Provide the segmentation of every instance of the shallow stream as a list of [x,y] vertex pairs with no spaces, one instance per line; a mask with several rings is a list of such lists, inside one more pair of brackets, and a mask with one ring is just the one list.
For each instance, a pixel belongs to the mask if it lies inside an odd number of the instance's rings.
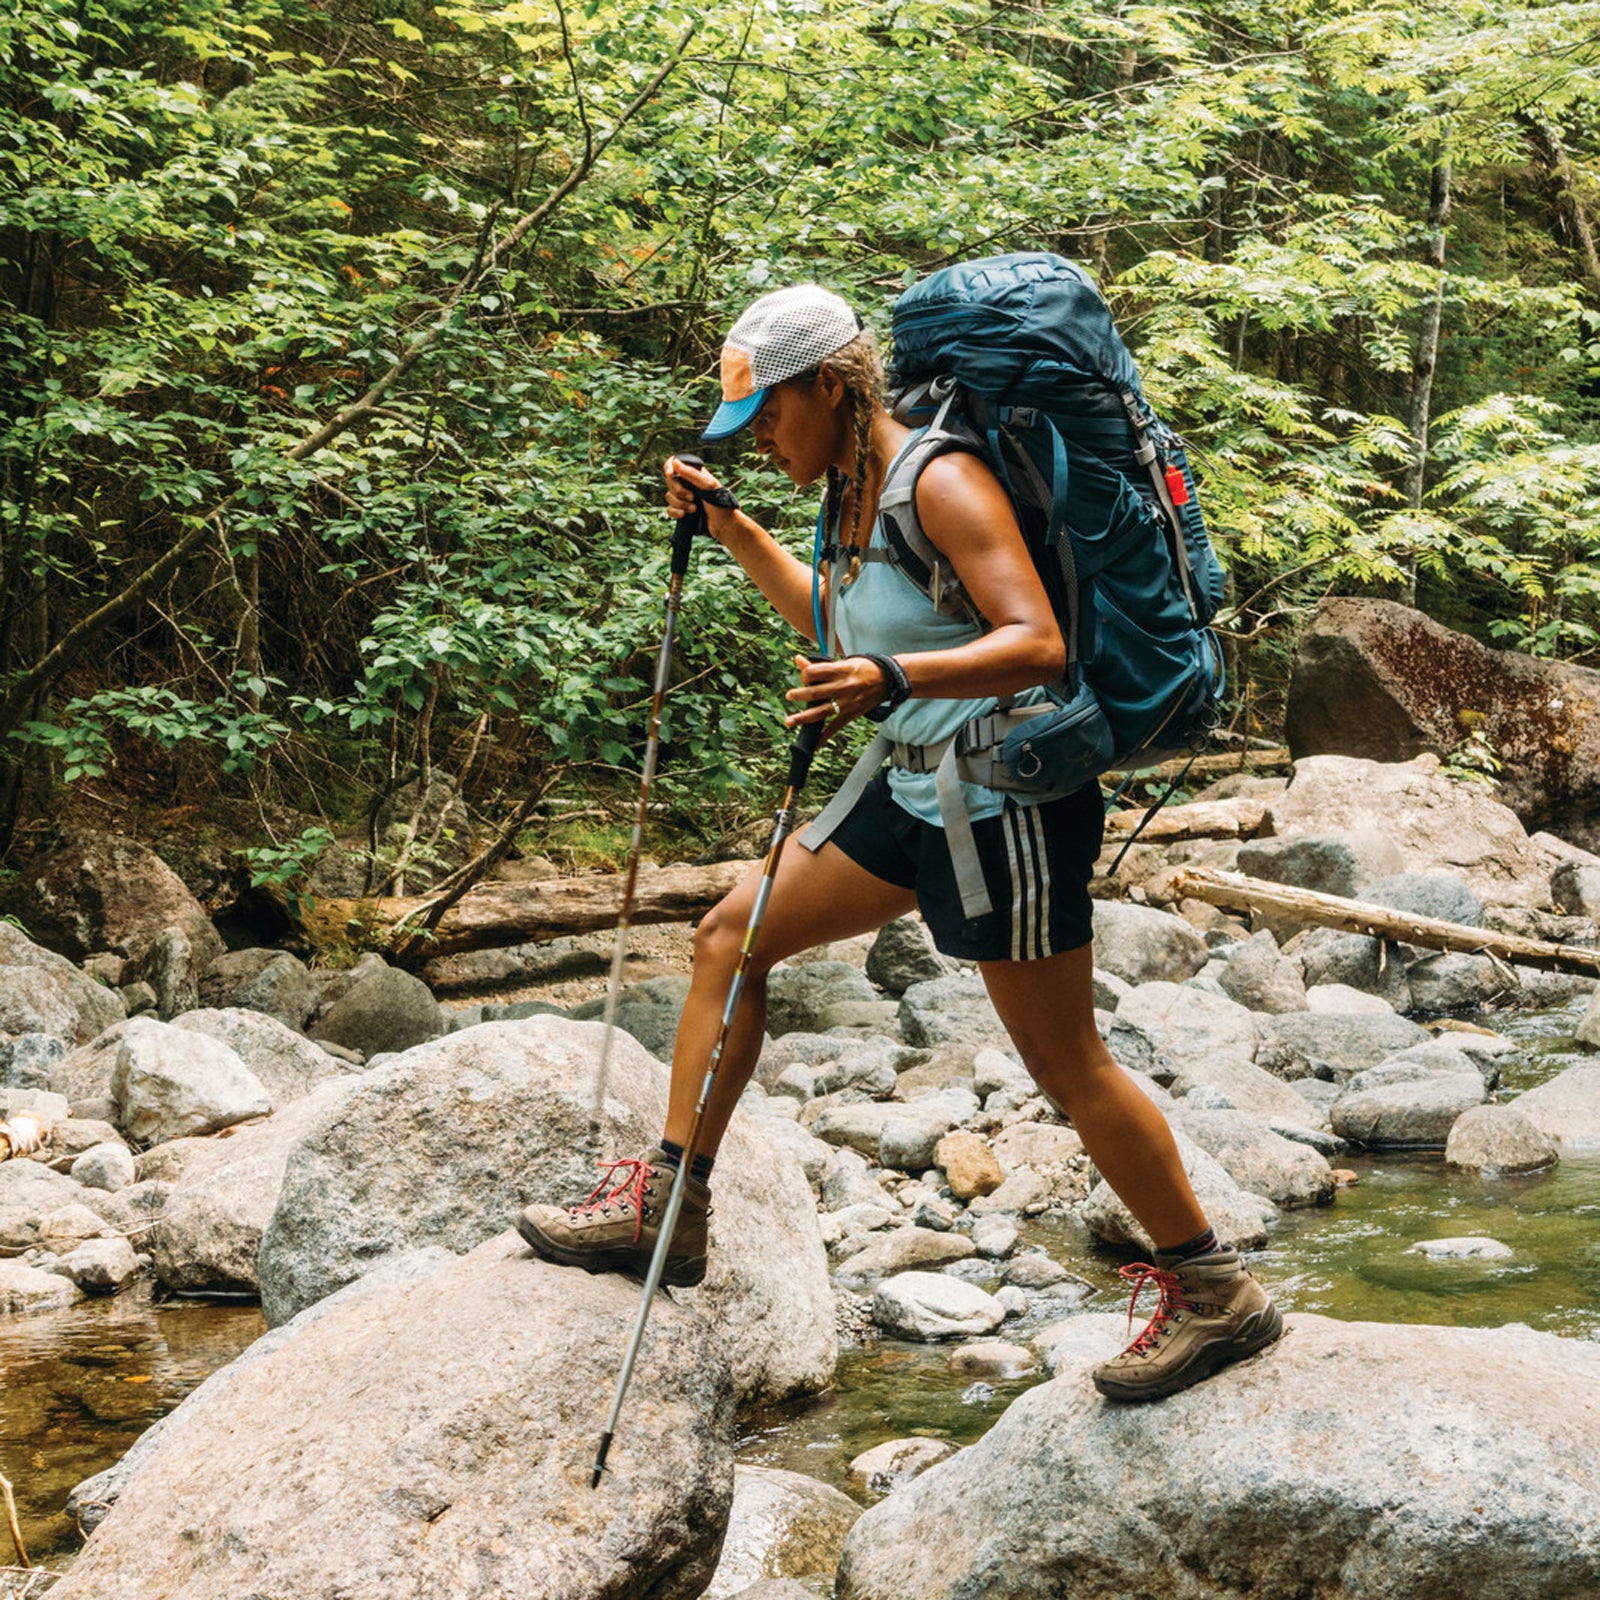
[[[1497,1180],[1448,1170],[1440,1154],[1339,1158],[1359,1179],[1330,1206],[1287,1214],[1254,1265],[1285,1308],[1353,1320],[1491,1327],[1514,1321],[1566,1336],[1600,1338],[1600,1150],[1571,1154],[1547,1174]],[[13,1482],[27,1551],[36,1563],[64,1567],[80,1543],[63,1505],[74,1484],[117,1461],[140,1433],[263,1331],[257,1307],[154,1300],[146,1285],[64,1312],[0,1321],[0,1472]],[[950,1348],[885,1340],[844,1350],[834,1389],[826,1396],[747,1419],[740,1443],[740,1460],[789,1468],[849,1489],[848,1464],[857,1454],[888,1439],[920,1434],[966,1444],[980,1437],[1030,1379],[979,1385],[950,1369]],[[1502,1099],[1541,1082],[1579,1059],[1570,1035],[1581,1006],[1542,1014],[1508,1015],[1492,1022],[1521,1047],[1503,1062]],[[1023,1243],[1037,1243],[1100,1290],[1082,1309],[1124,1310],[1117,1259],[1098,1251],[1081,1228],[1043,1219],[1025,1227]],[[1513,1252],[1503,1260],[1433,1261],[1408,1249],[1419,1240],[1490,1236]],[[1000,1336],[1025,1344],[1043,1321],[1004,1328]],[[14,1559],[0,1520],[0,1567]]]

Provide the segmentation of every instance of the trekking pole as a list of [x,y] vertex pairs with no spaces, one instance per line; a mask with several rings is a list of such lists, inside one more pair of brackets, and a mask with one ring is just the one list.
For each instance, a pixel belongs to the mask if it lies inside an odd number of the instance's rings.
[[[665,622],[657,659],[648,736],[614,945],[603,1017],[604,1032],[591,1112],[591,1129],[597,1142],[616,1023],[616,1017],[651,790],[659,753],[661,724],[683,581],[688,569],[693,539],[707,532],[706,512],[697,494],[694,511],[679,519],[673,534],[669,583],[665,599]],[[675,458],[694,470],[703,469],[703,461],[691,454]]]
[[784,795],[774,818],[773,830],[759,883],[724,1006],[718,1036],[713,1046],[680,1161],[676,1170],[645,1281],[636,1321],[622,1362],[612,1405],[593,1465],[591,1490],[599,1486],[654,1297],[663,1273],[704,1116],[742,992],[770,896],[784,844],[793,828],[793,810],[822,733],[821,720],[801,725],[790,748],[790,763]]

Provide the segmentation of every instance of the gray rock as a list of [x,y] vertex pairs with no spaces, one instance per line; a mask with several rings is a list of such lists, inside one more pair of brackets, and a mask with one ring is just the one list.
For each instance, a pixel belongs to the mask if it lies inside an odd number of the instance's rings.
[[1018,1214],[1034,1214],[1047,1208],[1053,1197],[1052,1186],[1045,1176],[1032,1168],[1020,1167],[1010,1173],[999,1188],[975,1199],[968,1205],[968,1214],[976,1218],[993,1215]]
[[899,1012],[900,1032],[907,1044],[921,1048],[955,1044],[977,1047],[992,1045],[1005,1049],[1011,1041],[991,1003],[980,975],[962,972],[913,985],[904,992]]
[[825,1005],[815,1015],[814,1026],[828,1031],[847,1030],[860,1037],[880,1036],[898,1027],[899,1002],[892,998],[881,998],[870,1001],[844,1000]]
[[[361,1275],[379,1259],[429,1244],[462,1251],[495,1234],[528,1202],[570,1203],[595,1185],[591,1107],[603,1027],[538,1017],[522,1023],[491,1023],[434,1041],[365,1074],[353,1092],[297,1143],[288,1159],[281,1196],[262,1240],[260,1264],[263,1312],[273,1325]],[[799,1166],[768,1139],[772,1119],[736,1114],[718,1156],[708,1275],[703,1288],[680,1292],[714,1320],[742,1397],[777,1397],[819,1389],[831,1379],[835,1353],[832,1299],[811,1191]],[[667,1072],[635,1042],[623,1035],[613,1043],[599,1145],[606,1154],[638,1154],[654,1145],[666,1116]]]
[[1555,1165],[1559,1159],[1558,1147],[1513,1105],[1483,1105],[1464,1112],[1452,1126],[1446,1141],[1446,1161],[1451,1166],[1480,1170],[1493,1174],[1511,1174],[1537,1171]]
[[877,1160],[882,1131],[887,1121],[904,1115],[905,1107],[899,1103],[866,1101],[826,1105],[810,1124],[810,1132],[817,1138],[831,1145],[844,1147]]
[[798,1473],[760,1466],[739,1466],[735,1469],[733,1499],[719,1562],[704,1600],[729,1600],[749,1593],[752,1583],[826,1576],[830,1581],[846,1536],[862,1509],[841,1491]]
[[1335,1134],[1369,1148],[1443,1148],[1456,1118],[1469,1109],[1484,1102],[1486,1095],[1481,1078],[1475,1073],[1470,1076],[1455,1074],[1430,1074],[1424,1081],[1395,1083],[1344,1095],[1332,1106],[1331,1121]]
[[1212,1156],[1241,1188],[1265,1197],[1283,1209],[1330,1203],[1334,1197],[1334,1185],[1328,1160],[1306,1145],[1279,1136],[1242,1111],[1190,1111],[1181,1105],[1174,1118],[1178,1126],[1202,1149]]
[[1412,915],[1476,927],[1482,922],[1483,903],[1459,876],[1451,873],[1403,872],[1368,884],[1360,897],[1367,902]]
[[1156,981],[1180,983],[1202,970],[1210,956],[1203,936],[1181,917],[1129,902],[1099,900],[1094,903],[1094,965],[1099,970],[1134,986]]
[[1083,1153],[1082,1141],[1076,1130],[1055,1123],[1023,1122],[1003,1129],[990,1144],[1003,1169],[1008,1171],[1023,1166],[1038,1168],[1067,1164]]
[[111,1192],[115,1192],[132,1184],[136,1179],[135,1160],[132,1152],[120,1142],[107,1142],[94,1145],[76,1157],[71,1166],[71,1178],[86,1187]]
[[28,1265],[21,1261],[0,1259],[0,1316],[24,1315],[53,1310],[76,1303],[83,1296],[77,1286],[67,1277]]
[[[223,941],[200,904],[171,869],[153,851],[125,835],[79,830],[58,850],[20,874],[9,887],[5,908],[17,912],[35,938],[76,961],[98,952],[117,950],[138,964],[166,928],[177,926],[188,939],[196,965],[202,968],[223,951]],[[101,1020],[83,1039],[110,1024]]]
[[130,1020],[121,1037],[109,1088],[118,1128],[139,1144],[146,1145],[186,1136],[204,1134],[267,1114],[272,1104],[263,1086],[230,1047],[195,1032],[151,1019],[138,1018]]
[[400,1052],[438,1037],[445,1031],[439,1005],[422,981],[402,970],[384,965],[364,971],[315,1024],[310,1036],[364,1052],[368,1059],[385,1052]]
[[1251,938],[1235,945],[1228,954],[1218,980],[1226,996],[1254,1012],[1281,1013],[1307,1010],[1304,978],[1298,963],[1283,956],[1272,934],[1264,929]]
[[1514,1102],[1516,1109],[1546,1136],[1555,1140],[1566,1150],[1586,1149],[1600,1145],[1600,1065],[1579,1064],[1565,1069],[1545,1083],[1523,1093]]
[[982,1048],[974,1054],[972,1091],[981,1100],[998,1091],[1007,1091],[1025,1097],[1037,1092],[1033,1080],[1027,1070],[1008,1052],[992,1048]]
[[293,1030],[302,1030],[317,1007],[320,991],[305,964],[288,951],[256,948],[223,953],[215,958],[200,980],[199,996],[202,1006],[214,1010],[244,1009],[266,1014]]
[[[1062,1367],[1063,1380],[1030,1389],[975,1445],[865,1513],[845,1544],[837,1600],[1052,1600],[1089,1593],[1121,1596],[1338,1595],[1341,1600],[1430,1600],[1454,1594],[1478,1600],[1587,1600],[1600,1590],[1600,1477],[1600,1411],[1572,1400],[1600,1384],[1600,1346],[1513,1327],[1490,1330],[1361,1324],[1298,1314],[1289,1337],[1263,1355],[1155,1407],[1107,1406],[1090,1387],[1088,1354]],[[1040,1506],[1065,1503],[1075,1509],[1041,1536]],[[1217,1449],[1216,1407],[1225,1407],[1229,1448]],[[1130,1493],[1129,1463],[1141,1463],[1137,1487]]]
[[1406,970],[1412,1011],[1430,1014],[1478,1009],[1516,986],[1488,957],[1451,952],[1430,952],[1407,964]]
[[1001,1305],[983,1290],[945,1274],[913,1271],[900,1274],[878,1285],[873,1297],[872,1320],[888,1335],[923,1342],[990,1333],[1006,1319]]
[[82,1187],[69,1177],[54,1172],[41,1163],[30,1160],[10,1160],[0,1164],[0,1249],[25,1249],[38,1243],[39,1225],[43,1218],[78,1200],[84,1193]]
[[1575,1030],[1574,1036],[1578,1043],[1592,1049],[1600,1048],[1600,990],[1596,990],[1591,996],[1583,1017]]
[[146,1248],[155,1222],[159,1220],[172,1185],[158,1180],[146,1180],[134,1183],[114,1193],[90,1189],[83,1190],[82,1203],[112,1229],[131,1238],[142,1249]]
[[1014,1381],[1032,1374],[1038,1367],[1037,1359],[1025,1347],[997,1340],[985,1340],[961,1346],[951,1353],[950,1364],[954,1373],[997,1381]]
[[[1266,1241],[1268,1227],[1278,1220],[1276,1208],[1265,1198],[1241,1188],[1216,1159],[1202,1149],[1179,1128],[1173,1130],[1185,1171],[1204,1213],[1220,1238],[1242,1249],[1260,1248]],[[1079,1209],[1080,1218],[1096,1237],[1115,1246],[1133,1246],[1147,1253],[1155,1249],[1154,1242],[1109,1185],[1100,1181]]]
[[187,1012],[175,1025],[217,1040],[231,1048],[265,1087],[275,1107],[281,1107],[306,1094],[325,1081],[347,1074],[348,1066],[271,1015],[247,1008],[203,1009]]
[[[667,975],[624,987],[618,997],[616,1020],[618,1028],[632,1036],[659,1060],[669,1061],[690,982],[686,976]],[[605,999],[599,998],[572,1008],[568,1015],[574,1020],[602,1020],[605,1012]],[[485,1007],[485,1020],[497,1020],[494,1007]],[[528,1011],[522,1017],[506,1020],[523,1020],[528,1016],[548,1013]]]
[[1152,980],[1127,995],[1116,1015],[1107,1045],[1121,1064],[1165,1082],[1192,1072],[1199,1073],[1192,1081],[1205,1081],[1206,1066],[1221,1058],[1250,1062],[1255,1054],[1257,1035],[1254,1014],[1234,1000],[1181,984]]
[[937,951],[925,925],[919,915],[893,919],[879,931],[868,954],[865,970],[866,977],[884,991],[897,996],[916,983],[935,980],[956,971],[955,963]]
[[812,1089],[815,1094],[827,1094],[854,1087],[866,1094],[880,1098],[894,1093],[898,1079],[898,1066],[907,1054],[904,1048],[884,1039],[837,1041],[845,1046],[835,1058],[817,1068]]
[[838,1266],[835,1275],[838,1281],[852,1287],[869,1285],[898,1274],[939,1266],[973,1257],[977,1251],[973,1239],[965,1234],[937,1231],[911,1225],[876,1237]]
[[153,986],[141,979],[120,985],[118,993],[128,1016],[147,1016],[158,1017],[159,998]]
[[818,1020],[823,1011],[842,1002],[878,1002],[879,994],[860,969],[843,961],[818,961],[795,966],[778,966],[768,976],[767,1031],[775,1037],[792,1032],[823,1032]]
[[1388,1015],[1306,1013],[1281,1015],[1262,1019],[1256,1062],[1279,1076],[1304,1076],[1304,1072],[1287,1070],[1293,1061],[1323,1063],[1331,1076],[1342,1081],[1365,1067],[1373,1066],[1413,1044],[1426,1041],[1430,1036],[1421,1026],[1400,1016]]
[[852,1482],[874,1494],[882,1495],[894,1492],[933,1466],[947,1460],[956,1453],[957,1446],[949,1441],[922,1437],[886,1441],[856,1456],[850,1463],[850,1475]]
[[884,1205],[885,1191],[870,1173],[867,1161],[857,1150],[846,1147],[838,1150],[821,1183],[821,1205],[825,1211],[836,1211],[855,1204]]
[[342,1595],[347,1600],[388,1600],[405,1593],[477,1600],[514,1595],[560,1595],[563,1600],[620,1600],[625,1594],[689,1600],[710,1582],[732,1493],[733,1391],[725,1364],[701,1320],[662,1297],[653,1309],[603,1495],[590,1491],[588,1466],[638,1305],[637,1283],[534,1262],[509,1233],[414,1281],[376,1284],[262,1342],[212,1377],[142,1441],[111,1510],[58,1588],[63,1600],[212,1600],[220,1594]]
[[[1364,890],[1373,882],[1401,872],[1405,858],[1390,836],[1383,830],[1342,828],[1329,831],[1301,831],[1290,837],[1270,837],[1247,842],[1239,847],[1238,870],[1250,876],[1344,898],[1365,898]],[[1293,919],[1286,916],[1280,920],[1294,926]]]
[[0,1038],[0,1088],[48,1089],[55,1065],[66,1056],[68,1047],[64,1040],[53,1034],[27,1032],[13,1038]]
[[183,1291],[260,1292],[259,1263],[262,1236],[278,1204],[290,1151],[350,1094],[360,1079],[348,1077],[324,1084],[271,1117],[224,1140],[196,1141],[204,1147],[185,1167],[165,1198],[160,1223],[152,1235],[155,1275],[167,1287]]
[[155,1009],[161,1020],[169,1020],[181,1013],[195,1009],[199,1003],[199,989],[196,958],[188,936],[181,927],[173,926],[159,932],[144,955],[134,966],[134,976],[149,985],[155,997]]
[[979,1256],[993,1260],[1002,1260],[1012,1254],[1019,1242],[1020,1228],[1014,1216],[1002,1213],[977,1217],[971,1231],[971,1241]]
[[120,1236],[90,1238],[59,1259],[54,1270],[71,1280],[78,1288],[89,1294],[108,1294],[117,1292],[133,1281],[140,1269],[134,1250],[128,1241]]
[[40,1033],[59,1037],[76,1044],[86,1043],[125,1015],[123,1003],[115,992],[93,981],[63,956],[33,943],[19,928],[0,919],[0,1033],[16,1035]]
[[921,1172],[933,1165],[939,1139],[976,1113],[978,1107],[975,1099],[959,1090],[948,1090],[896,1106],[895,1113],[881,1124],[879,1140],[879,1158],[882,1166],[912,1173]]
[[1308,1007],[1314,1010],[1339,1009],[1314,1004],[1313,995],[1317,989],[1339,986],[1384,1000],[1392,1010],[1402,1012],[1410,1008],[1410,991],[1406,980],[1405,963],[1396,945],[1376,938],[1327,928],[1309,928],[1293,937],[1284,950],[1300,963],[1307,992]]
[[1274,1117],[1293,1122],[1307,1121],[1306,1101],[1293,1086],[1251,1062],[1220,1056],[1213,1060],[1190,1061],[1183,1076],[1172,1084],[1173,1094],[1186,1096],[1205,1091],[1224,1096],[1231,1108],[1265,1119]]
[[1560,909],[1568,915],[1582,916],[1600,922],[1600,866],[1589,864],[1576,860],[1567,860],[1559,864],[1552,872],[1550,882],[1552,898]]
[[1417,1242],[1407,1250],[1406,1254],[1421,1254],[1432,1260],[1504,1260],[1512,1258],[1514,1253],[1508,1246],[1496,1240],[1480,1237],[1450,1237]]

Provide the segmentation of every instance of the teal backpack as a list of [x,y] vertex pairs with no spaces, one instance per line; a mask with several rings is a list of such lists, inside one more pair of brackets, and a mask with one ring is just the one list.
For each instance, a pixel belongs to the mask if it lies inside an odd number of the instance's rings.
[[[898,459],[879,497],[888,549],[872,553],[892,562],[941,609],[982,622],[948,563],[923,535],[914,505],[917,480],[930,459],[953,449],[979,454],[1006,487],[1067,645],[1067,671],[1044,705],[1002,706],[938,747],[902,747],[877,739],[810,835],[832,825],[883,761],[938,773],[941,810],[968,916],[990,910],[959,788],[960,779],[1033,795],[1067,794],[1109,769],[1141,767],[1200,751],[1217,724],[1224,677],[1221,650],[1209,625],[1223,598],[1225,577],[1210,544],[1190,464],[1178,436],[1158,419],[1143,395],[1137,370],[1094,283],[1082,269],[1055,254],[1025,252],[947,267],[905,291],[892,312],[892,379],[896,416],[920,430]],[[850,555],[819,540],[818,569]]]

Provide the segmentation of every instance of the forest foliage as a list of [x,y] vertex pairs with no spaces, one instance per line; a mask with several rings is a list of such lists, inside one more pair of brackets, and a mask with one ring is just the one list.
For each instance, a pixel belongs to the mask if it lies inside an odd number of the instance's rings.
[[[1327,592],[1388,594],[1495,644],[1600,665],[1600,270],[1590,213],[1600,200],[1600,5],[1504,0],[1228,0],[1203,6],[1108,0],[719,0],[708,7],[628,0],[13,0],[0,29],[0,834],[48,814],[59,786],[115,773],[169,801],[206,786],[337,815],[420,775],[449,774],[486,815],[546,793],[604,792],[636,771],[667,568],[659,462],[696,438],[722,329],[755,293],[803,278],[840,288],[880,330],[901,287],[944,262],[1013,248],[1056,248],[1093,269],[1141,363],[1151,397],[1192,443],[1233,594],[1227,613],[1235,731],[1271,732],[1299,618]],[[678,645],[661,794],[687,816],[708,816],[772,766],[793,645],[724,554],[697,550]],[[723,455],[746,503],[802,549],[815,507],[770,471]]]

